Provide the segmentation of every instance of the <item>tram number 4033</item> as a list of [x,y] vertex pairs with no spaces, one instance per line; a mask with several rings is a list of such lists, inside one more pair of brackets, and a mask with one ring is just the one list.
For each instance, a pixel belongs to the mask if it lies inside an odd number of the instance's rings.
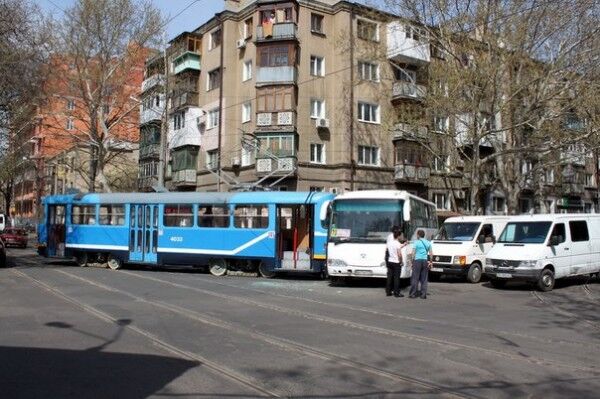
[[170,236],[170,241],[173,242],[184,242],[183,237],[177,236],[172,236],[171,238]]

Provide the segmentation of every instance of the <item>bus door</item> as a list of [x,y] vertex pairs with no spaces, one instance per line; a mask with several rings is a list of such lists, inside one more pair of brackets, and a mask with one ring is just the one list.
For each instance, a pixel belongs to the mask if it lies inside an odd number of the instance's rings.
[[278,223],[277,230],[277,256],[281,264],[281,269],[286,270],[311,270],[312,241],[313,241],[311,225],[312,219],[312,205],[277,205],[277,219]]
[[149,263],[157,263],[158,227],[158,205],[154,204],[130,204],[130,223],[129,246],[129,260],[134,262]]
[[66,205],[48,205],[48,213],[46,222],[47,230],[47,256],[52,257],[64,257],[65,255],[66,227],[65,229]]

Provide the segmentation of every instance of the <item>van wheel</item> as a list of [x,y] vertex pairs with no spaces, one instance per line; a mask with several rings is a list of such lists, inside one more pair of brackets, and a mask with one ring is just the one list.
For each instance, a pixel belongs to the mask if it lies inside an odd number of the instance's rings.
[[504,288],[507,282],[506,280],[498,279],[491,279],[490,282],[491,286],[495,288]]
[[88,265],[88,258],[87,253],[83,252],[82,253],[78,253],[76,256],[76,264],[80,267],[87,267]]
[[212,259],[209,264],[209,272],[214,276],[221,277],[226,275],[227,273],[227,262],[223,259]]
[[554,272],[550,269],[547,268],[542,271],[538,280],[537,287],[540,291],[544,292],[551,291],[553,288],[555,283],[555,279]]
[[109,255],[107,262],[108,267],[112,270],[117,270],[121,269],[123,264],[122,260],[112,255]]
[[271,278],[275,277],[276,274],[274,270],[269,268],[267,264],[264,262],[260,262],[259,266],[258,267],[259,275],[264,278]]
[[482,274],[482,270],[481,266],[477,263],[473,263],[470,267],[467,274],[467,280],[471,283],[479,283],[481,280]]
[[332,286],[341,286],[345,285],[346,281],[345,277],[333,276],[329,276],[330,281]]

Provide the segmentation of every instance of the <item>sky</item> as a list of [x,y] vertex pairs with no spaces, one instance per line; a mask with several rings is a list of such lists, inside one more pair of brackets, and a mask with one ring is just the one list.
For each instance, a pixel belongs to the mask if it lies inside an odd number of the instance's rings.
[[[224,0],[152,0],[155,5],[161,9],[167,20],[173,18],[166,27],[167,40],[169,40],[173,38],[183,31],[189,31],[193,30],[208,20],[217,13],[223,10],[224,4]],[[60,18],[62,13],[61,9],[65,9],[71,6],[75,0],[33,0],[46,12],[51,13]],[[370,2],[367,0],[357,2],[364,3]],[[173,17],[185,9],[179,16]]]

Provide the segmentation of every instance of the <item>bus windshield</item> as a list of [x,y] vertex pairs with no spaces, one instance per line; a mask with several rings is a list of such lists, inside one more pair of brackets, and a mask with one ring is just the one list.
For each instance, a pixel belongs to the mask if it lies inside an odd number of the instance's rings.
[[460,223],[445,223],[440,229],[437,234],[435,238],[436,240],[453,241],[472,241],[480,225],[479,222],[466,223],[465,221]]
[[360,242],[364,241],[375,242],[385,242],[386,237],[390,234],[392,226],[402,226],[402,213],[404,200],[356,199],[347,200],[342,200],[334,201],[332,211],[332,218],[330,236],[332,241],[351,241]]
[[498,241],[500,243],[531,243],[540,244],[544,242],[548,234],[549,229],[552,223],[548,221],[549,222],[511,222],[507,224]]

